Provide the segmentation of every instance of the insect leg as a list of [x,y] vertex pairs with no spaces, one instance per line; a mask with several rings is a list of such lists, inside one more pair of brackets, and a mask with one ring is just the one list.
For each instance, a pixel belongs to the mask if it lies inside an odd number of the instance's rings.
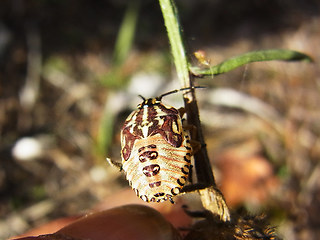
[[181,189],[181,193],[195,192],[195,191],[207,188],[208,186],[207,184],[199,183],[193,183],[195,184],[186,185]]
[[120,170],[118,171],[122,171],[122,163],[120,162],[115,161],[110,158],[106,158],[107,162],[112,166],[117,168],[118,169]]

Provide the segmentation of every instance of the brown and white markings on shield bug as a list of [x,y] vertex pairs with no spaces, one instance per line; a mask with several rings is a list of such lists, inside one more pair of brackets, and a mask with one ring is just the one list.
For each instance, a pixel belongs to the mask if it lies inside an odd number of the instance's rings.
[[191,158],[192,150],[190,142],[190,137],[187,131],[183,129],[181,117],[178,110],[161,102],[162,97],[178,91],[177,90],[162,95],[156,98],[144,99],[142,103],[138,105],[138,109],[132,112],[128,117],[125,122],[121,132],[121,149],[122,167],[126,174],[128,180],[138,197],[147,202],[159,202],[168,200],[173,203],[172,197],[180,193],[187,180],[191,166]]

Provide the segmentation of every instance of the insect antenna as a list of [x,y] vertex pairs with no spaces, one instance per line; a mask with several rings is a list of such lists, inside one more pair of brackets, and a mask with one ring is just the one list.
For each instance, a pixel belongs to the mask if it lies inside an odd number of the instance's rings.
[[142,98],[143,101],[147,100],[141,95],[137,95],[141,98]]
[[176,93],[182,91],[194,89],[199,88],[207,88],[204,86],[195,86],[193,87],[189,87],[178,89],[171,91],[170,91],[159,96],[158,99],[160,100],[165,96]]

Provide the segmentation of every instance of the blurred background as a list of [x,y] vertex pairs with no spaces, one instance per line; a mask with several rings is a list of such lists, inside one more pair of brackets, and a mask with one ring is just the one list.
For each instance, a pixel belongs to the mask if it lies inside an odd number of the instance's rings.
[[[0,8],[0,239],[5,239],[60,217],[80,215],[102,202],[129,188],[124,176],[106,162],[106,157],[120,162],[120,150],[119,135],[123,121],[141,100],[137,95],[152,97],[180,87],[176,77],[163,21],[158,2],[149,0],[115,0],[95,1],[73,0],[1,0]],[[300,51],[311,56],[316,63],[274,61],[247,65],[221,76],[198,79],[196,84],[208,86],[203,90],[198,90],[200,113],[215,177],[231,208],[240,211],[244,209],[255,214],[265,213],[278,228],[280,235],[287,239],[316,239],[320,234],[320,162],[320,84],[319,71],[320,49],[320,2],[316,0],[231,0],[227,1],[217,0],[176,0],[192,65],[200,65],[191,53],[203,49],[210,64],[216,64],[230,57],[250,51],[263,49],[282,48]],[[165,97],[165,102],[178,108],[182,106],[181,94]]]

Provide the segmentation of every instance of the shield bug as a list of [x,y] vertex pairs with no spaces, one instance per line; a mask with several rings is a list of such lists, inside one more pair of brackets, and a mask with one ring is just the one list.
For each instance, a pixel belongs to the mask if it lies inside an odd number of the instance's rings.
[[147,202],[160,202],[168,200],[173,203],[172,197],[180,193],[188,178],[191,166],[191,160],[192,150],[189,133],[183,128],[182,121],[179,111],[173,107],[163,104],[161,100],[166,95],[191,88],[186,88],[169,92],[155,98],[146,99],[142,97],[143,101],[128,117],[125,122],[121,132],[121,147],[122,169],[126,172],[126,177],[138,197]]

